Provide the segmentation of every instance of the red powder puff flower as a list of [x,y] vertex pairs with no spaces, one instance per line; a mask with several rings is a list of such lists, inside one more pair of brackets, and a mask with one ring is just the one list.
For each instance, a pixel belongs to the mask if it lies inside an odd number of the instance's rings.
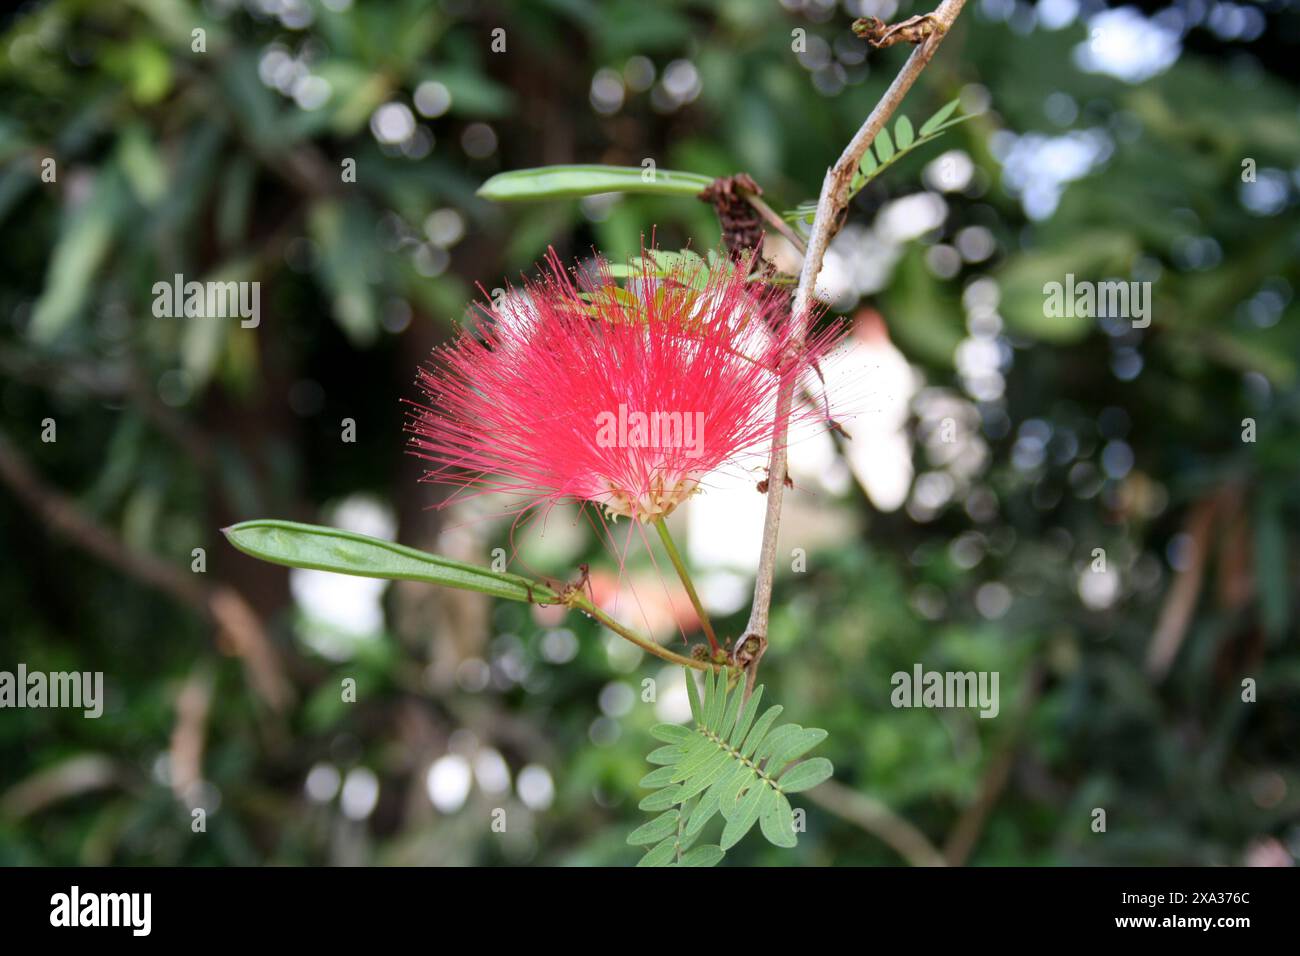
[[524,500],[522,510],[563,501],[593,502],[615,518],[621,515],[646,523],[666,515],[697,491],[706,475],[749,454],[765,457],[775,429],[775,398],[782,382],[807,371],[829,344],[824,334],[803,347],[795,347],[796,324],[789,311],[789,294],[766,283],[747,281],[743,269],[715,269],[697,289],[688,266],[664,277],[646,268],[620,288],[602,263],[589,281],[574,282],[551,251],[546,274],[490,306],[454,343],[435,351],[432,365],[419,371],[419,385],[428,402],[412,411],[407,428],[413,453],[435,464],[425,477],[480,492],[506,492]]

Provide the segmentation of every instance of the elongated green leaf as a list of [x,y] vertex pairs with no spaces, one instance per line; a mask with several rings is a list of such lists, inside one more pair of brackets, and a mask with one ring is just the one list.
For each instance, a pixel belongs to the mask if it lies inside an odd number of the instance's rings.
[[690,729],[682,725],[665,723],[660,723],[650,728],[650,734],[657,739],[669,744],[680,743],[691,738],[692,734]]
[[765,800],[776,795],[771,788],[758,781],[741,799],[739,806],[724,828],[720,842],[722,849],[729,849],[737,843],[757,821],[763,809]]
[[959,103],[959,98],[954,98],[942,107],[921,125],[919,132],[924,137],[935,131],[956,109]]
[[675,770],[674,765],[668,765],[659,767],[642,778],[639,782],[639,787],[650,789],[656,789],[672,783],[672,775]]
[[944,132],[971,119],[976,118],[972,115],[963,115],[951,119],[937,127],[923,140],[927,142],[936,138]]
[[679,763],[674,774],[674,781],[685,781],[694,779],[697,775],[710,772],[719,763],[724,763],[730,759],[730,755],[711,741],[707,741],[708,746],[699,748],[691,753]]
[[872,150],[869,147],[864,153],[859,165],[859,170],[864,180],[868,179],[879,169],[879,164]]
[[379,539],[338,529],[278,520],[264,519],[243,522],[222,530],[232,545],[246,554],[276,564],[375,578],[412,580],[444,585],[518,601],[556,602],[559,595],[544,585],[516,575],[502,573],[452,560]]
[[896,144],[899,150],[906,150],[912,143],[914,139],[914,131],[910,120],[905,116],[900,116],[895,124],[894,133]]
[[789,801],[783,794],[777,793],[774,798],[766,801],[760,819],[760,827],[765,838],[775,845],[782,847],[793,847],[798,843],[793,824],[793,812]]
[[642,857],[636,866],[655,867],[668,865],[675,861],[676,845],[675,836],[671,836],[657,845]]
[[679,852],[685,854],[699,838],[701,831],[698,830],[692,833],[683,832],[676,845]]
[[737,717],[744,694],[739,687],[731,695],[716,731],[718,736],[724,740],[728,737]]
[[711,787],[735,768],[735,762],[731,755],[723,751],[719,751],[720,759],[711,761],[697,773],[691,775],[689,779],[682,785],[680,792],[682,800],[702,792]]
[[699,832],[707,821],[713,817],[719,810],[719,801],[716,787],[705,794],[694,807],[684,827],[684,833],[693,835]]
[[747,737],[741,751],[741,756],[747,758],[751,756],[766,736],[771,726],[784,709],[781,705],[773,705],[757,721]]
[[816,728],[802,729],[778,750],[774,748],[764,770],[769,776],[776,777],[791,762],[801,757],[827,737],[827,731]]
[[705,726],[711,729],[717,726],[725,706],[726,678],[723,670],[719,669],[710,676],[706,676],[706,682],[712,680],[711,685],[706,689],[705,702]]
[[612,192],[629,192],[694,197],[711,184],[711,178],[697,174],[659,169],[649,170],[638,167],[621,167],[601,165],[558,165],[538,168],[511,171],[493,176],[479,188],[478,195],[497,202],[530,201],[579,197]]
[[29,331],[33,340],[42,344],[54,341],[81,311],[94,284],[96,274],[111,251],[115,233],[123,224],[121,196],[126,184],[113,170],[100,175],[93,194],[68,221],[54,248],[49,263],[44,289],[34,305]]
[[679,803],[680,786],[669,786],[655,792],[643,799],[638,805],[639,809],[649,812],[657,812],[666,810]]
[[879,131],[873,143],[875,150],[882,165],[888,163],[895,153],[894,145],[887,128],[882,127]]
[[740,795],[745,788],[753,785],[757,779],[757,773],[751,768],[742,764],[733,777],[728,780],[719,792],[719,808],[725,818],[730,819],[734,812]]
[[737,722],[729,736],[729,744],[737,747],[743,742],[745,735],[748,731],[759,708],[762,698],[764,687],[760,685],[755,689],[748,702],[746,702]]
[[676,765],[683,761],[688,752],[686,746],[676,745],[669,745],[655,749],[646,758],[648,762],[658,765]]
[[694,799],[689,799],[681,804],[680,810],[681,818],[687,820],[687,824],[680,829],[677,841],[677,847],[680,852],[684,853],[695,843],[699,836],[701,829],[690,830],[689,822],[698,806],[698,801]]
[[[685,675],[688,698],[693,719],[697,724],[701,724],[703,720],[703,709],[699,697],[699,692],[695,675],[692,670],[688,670]],[[704,679],[708,681],[710,676],[706,674]]]
[[833,766],[827,758],[816,757],[795,765],[785,772],[778,781],[778,787],[785,793],[800,792],[812,788],[830,777],[833,772]]
[[759,763],[785,747],[801,732],[802,728],[795,724],[784,724],[771,732],[753,754],[754,762]]
[[724,858],[725,852],[720,846],[707,844],[700,846],[685,854],[677,865],[683,867],[713,867]]
[[630,845],[647,845],[658,842],[670,834],[675,834],[680,813],[676,810],[670,810],[636,829],[628,836],[627,841]]

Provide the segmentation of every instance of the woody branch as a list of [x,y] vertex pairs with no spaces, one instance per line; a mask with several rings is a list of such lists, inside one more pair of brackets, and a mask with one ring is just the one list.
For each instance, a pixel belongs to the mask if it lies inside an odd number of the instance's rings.
[[[930,60],[963,7],[966,0],[944,0],[928,18],[931,32],[916,46],[895,79],[824,178],[792,306],[796,321],[800,323],[793,347],[800,348],[806,339],[809,309],[827,249],[842,224],[849,197],[851,181],[861,159]],[[754,640],[747,653],[748,687],[753,687],[756,669],[766,645],[782,500],[787,474],[787,430],[796,382],[792,376],[779,390],[777,402],[777,426],[770,453],[767,484],[767,504],[753,604],[743,639],[737,645],[738,652]]]

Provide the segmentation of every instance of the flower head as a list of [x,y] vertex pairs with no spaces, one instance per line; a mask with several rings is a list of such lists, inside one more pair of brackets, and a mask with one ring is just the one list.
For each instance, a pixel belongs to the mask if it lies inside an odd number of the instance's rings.
[[686,264],[663,276],[646,266],[621,287],[602,263],[587,281],[574,281],[552,252],[543,277],[479,310],[483,315],[418,373],[427,404],[415,406],[408,424],[413,452],[434,464],[426,477],[481,492],[502,491],[525,499],[525,508],[568,500],[597,503],[609,514],[647,522],[666,515],[699,490],[708,473],[755,453],[764,455],[777,427],[776,398],[780,384],[804,373],[828,345],[825,335],[804,346],[795,340],[799,325],[789,311],[789,295],[772,285],[748,280],[743,269],[717,268],[707,274]]

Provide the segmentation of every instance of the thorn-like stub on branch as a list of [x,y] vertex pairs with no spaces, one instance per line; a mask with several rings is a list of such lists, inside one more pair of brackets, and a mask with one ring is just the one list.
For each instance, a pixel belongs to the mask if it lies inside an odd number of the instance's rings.
[[[762,494],[766,494],[769,487],[769,482],[766,478],[759,481],[756,486],[758,492]],[[788,489],[794,489],[794,483],[788,474],[784,478],[784,486]]]
[[762,190],[751,176],[742,172],[729,177],[716,178],[705,190],[698,194],[699,199],[713,206],[718,216],[722,229],[724,243],[733,257],[739,257],[746,253],[760,249],[764,235],[761,216],[747,200],[745,194],[762,195]]

